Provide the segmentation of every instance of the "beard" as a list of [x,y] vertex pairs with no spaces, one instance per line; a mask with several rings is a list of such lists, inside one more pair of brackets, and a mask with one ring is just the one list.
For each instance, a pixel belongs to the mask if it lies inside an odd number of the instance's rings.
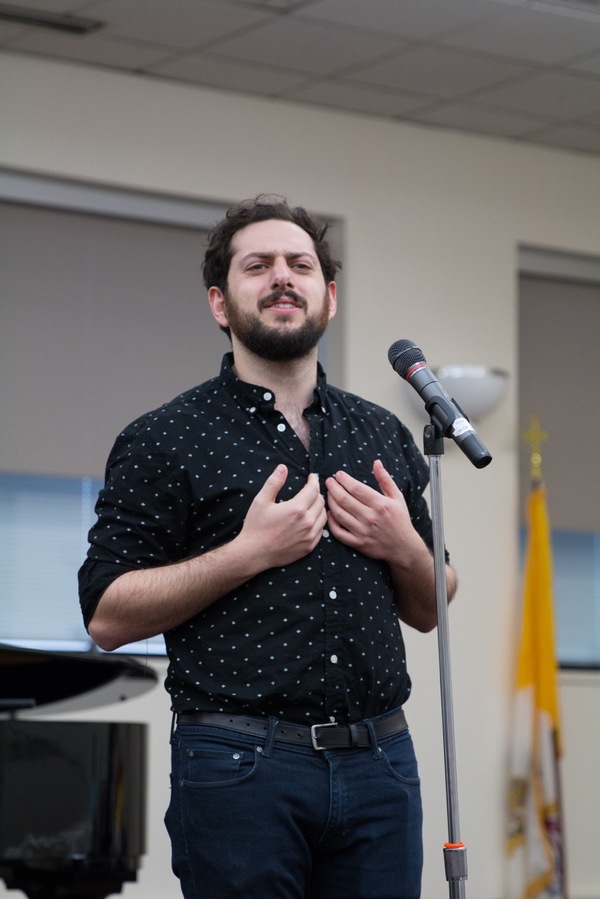
[[[267,361],[280,362],[296,360],[304,357],[316,346],[326,329],[329,319],[328,293],[325,292],[321,309],[311,316],[307,316],[300,327],[288,327],[284,324],[268,326],[255,314],[242,310],[227,290],[224,295],[225,308],[230,330],[247,350]],[[260,302],[259,307],[264,308],[282,297],[289,297],[306,309],[307,305],[306,300],[294,291],[287,290],[274,293]]]

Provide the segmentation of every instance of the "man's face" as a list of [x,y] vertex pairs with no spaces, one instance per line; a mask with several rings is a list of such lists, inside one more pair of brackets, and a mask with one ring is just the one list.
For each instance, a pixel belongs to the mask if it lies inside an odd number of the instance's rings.
[[252,224],[236,232],[232,240],[232,256],[225,294],[215,287],[209,289],[209,299],[213,313],[219,324],[230,328],[235,349],[235,339],[259,357],[275,361],[301,358],[316,346],[335,310],[335,283],[326,284],[311,238],[303,229],[292,223],[276,219]]

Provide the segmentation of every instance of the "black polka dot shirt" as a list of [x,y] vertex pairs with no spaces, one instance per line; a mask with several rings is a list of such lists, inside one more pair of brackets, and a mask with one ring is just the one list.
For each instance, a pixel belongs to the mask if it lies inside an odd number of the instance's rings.
[[[279,462],[288,466],[289,476],[278,498],[285,501],[302,489],[310,472],[317,472],[323,486],[327,477],[342,469],[378,489],[371,470],[375,459],[380,458],[404,494],[414,526],[430,547],[432,543],[430,516],[422,493],[428,482],[428,468],[407,429],[387,410],[329,385],[321,369],[311,405],[304,411],[310,425],[310,452],[275,406],[275,396],[265,388],[240,381],[233,372],[231,354],[225,355],[220,375],[136,420],[119,435],[109,458],[105,485],[98,500],[88,556],[79,573],[81,605],[86,625],[107,585],[125,571],[170,564],[214,548],[237,536],[252,500]],[[324,722],[333,716],[342,724],[381,714],[404,704],[410,692],[403,639],[395,608],[391,578],[387,565],[341,544],[326,531],[313,552],[289,566],[265,571],[164,635],[170,663],[165,685],[175,711],[209,711],[268,716],[304,723]]]

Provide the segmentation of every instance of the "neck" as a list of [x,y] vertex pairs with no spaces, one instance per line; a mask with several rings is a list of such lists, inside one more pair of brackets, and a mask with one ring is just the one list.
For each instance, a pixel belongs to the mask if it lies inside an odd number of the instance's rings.
[[306,356],[296,360],[280,362],[274,362],[263,359],[247,351],[244,347],[234,343],[234,369],[240,380],[269,388],[277,397],[277,405],[296,406],[304,409],[310,403],[317,380],[317,348]]

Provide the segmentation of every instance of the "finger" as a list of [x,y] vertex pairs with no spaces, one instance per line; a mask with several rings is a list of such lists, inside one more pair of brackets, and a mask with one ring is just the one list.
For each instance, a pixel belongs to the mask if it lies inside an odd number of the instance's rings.
[[320,493],[320,481],[318,473],[314,472],[311,472],[307,480],[307,485],[309,485],[314,489],[316,493]]
[[331,476],[333,480],[347,491],[350,492],[359,488],[360,486],[364,486],[351,475],[347,472],[343,470],[338,470]]
[[361,506],[357,502],[338,486],[337,489],[337,495],[334,495],[335,487],[329,491],[328,498],[328,520],[333,520],[341,527],[347,530],[352,530],[358,526],[358,517]]
[[[327,516],[327,525],[331,534],[340,541],[348,545],[357,547],[359,542],[358,538],[350,527],[346,527],[334,514],[331,510],[330,510]],[[353,520],[348,523],[352,524]]]
[[338,472],[336,476],[327,480],[328,496],[330,506],[335,505],[337,509],[342,509],[353,516],[358,516],[363,508],[372,504],[374,498],[381,495],[370,487],[365,485],[343,472]]
[[309,505],[313,503],[315,499],[320,495],[320,488],[318,475],[315,473],[311,473],[302,487],[293,498],[288,501],[293,502],[305,503]]
[[313,510],[315,514],[323,518],[323,526],[324,526],[326,514],[325,511],[325,499],[321,492],[318,476],[314,475],[309,478],[309,482],[305,486],[306,494],[309,510]]
[[382,492],[386,496],[392,498],[396,498],[400,492],[399,489],[391,476],[384,467],[382,461],[378,459],[374,461],[373,469],[373,473]]

